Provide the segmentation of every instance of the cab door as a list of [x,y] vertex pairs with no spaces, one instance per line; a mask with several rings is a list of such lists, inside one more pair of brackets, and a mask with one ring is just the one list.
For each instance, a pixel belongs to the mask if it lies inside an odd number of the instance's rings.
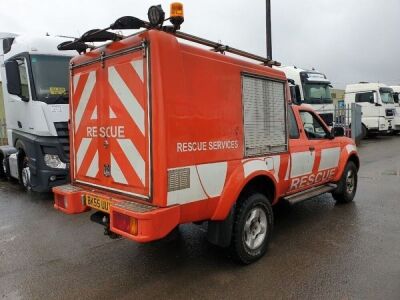
[[303,130],[305,137],[308,140],[309,150],[314,153],[314,164],[312,172],[314,174],[308,178],[308,186],[315,186],[323,184],[330,181],[334,176],[338,170],[339,160],[341,151],[340,144],[336,139],[332,138],[329,130],[318,115],[314,111],[308,110],[299,110],[299,115],[303,126]]
[[313,172],[316,156],[315,146],[311,145],[311,141],[305,136],[303,127],[301,125],[301,120],[298,114],[298,109],[295,105],[294,107],[289,107],[288,111],[289,135],[289,142],[290,156],[285,179],[287,194],[292,194],[304,190],[307,186],[301,183],[302,178],[310,176]]

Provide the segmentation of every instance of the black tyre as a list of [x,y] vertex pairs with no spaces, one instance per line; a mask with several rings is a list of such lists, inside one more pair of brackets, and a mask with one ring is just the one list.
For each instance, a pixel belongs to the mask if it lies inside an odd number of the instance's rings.
[[2,155],[0,155],[0,179],[5,178],[6,178],[6,175],[4,163],[4,159]]
[[273,227],[273,212],[270,202],[266,196],[260,193],[254,193],[241,198],[238,206],[236,209],[231,247],[233,258],[237,261],[244,264],[249,264],[261,258],[265,253],[272,235]]
[[368,131],[365,125],[363,123],[362,125],[362,132],[361,139],[365,139],[368,135]]
[[358,178],[357,172],[358,172],[357,168],[354,162],[349,161],[346,166],[342,175],[341,179],[338,183],[338,187],[332,194],[337,203],[347,203],[351,202],[354,198],[356,193],[357,188]]

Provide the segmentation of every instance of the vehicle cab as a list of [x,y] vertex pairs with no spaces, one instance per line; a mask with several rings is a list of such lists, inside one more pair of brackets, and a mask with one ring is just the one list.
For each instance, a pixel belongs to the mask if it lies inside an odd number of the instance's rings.
[[391,87],[393,91],[393,98],[396,111],[394,131],[397,133],[400,132],[400,100],[399,102],[400,96],[400,86],[391,86]]
[[396,111],[393,96],[393,90],[385,84],[379,83],[360,83],[358,84],[351,84],[346,86],[345,95],[345,103],[347,104],[356,103],[361,106],[362,114],[363,138],[368,134],[386,134],[391,132],[394,128],[394,123]]
[[332,126],[333,122],[333,117],[334,107],[331,92],[331,83],[324,73],[313,70],[307,70],[299,68],[295,66],[278,66],[280,67],[273,67],[284,72],[288,79],[292,81],[292,97],[297,99],[298,102],[311,105],[320,115],[327,125]]
[[48,36],[38,37],[11,34],[1,34],[0,38],[2,42],[0,50],[1,75],[3,82],[3,90],[8,142],[8,146],[0,147],[0,175],[18,179],[25,189],[32,189],[39,192],[48,191],[54,186],[64,184],[68,181],[69,151],[68,121],[69,115],[69,82],[68,78],[69,70],[69,61],[75,53],[71,51],[62,52],[57,50],[57,46],[63,39]]

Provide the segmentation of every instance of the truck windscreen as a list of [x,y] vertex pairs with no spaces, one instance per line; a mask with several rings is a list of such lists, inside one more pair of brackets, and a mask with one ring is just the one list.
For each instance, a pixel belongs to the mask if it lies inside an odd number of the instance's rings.
[[31,55],[31,62],[33,78],[36,95],[36,100],[51,104],[68,104],[69,71],[69,62],[71,58],[66,56],[40,55]]
[[380,95],[382,102],[382,103],[387,104],[394,104],[393,91],[392,89],[385,88],[381,88],[380,91]]
[[304,83],[303,85],[304,97],[304,103],[311,104],[328,104],[333,103],[330,89],[329,84],[325,83]]

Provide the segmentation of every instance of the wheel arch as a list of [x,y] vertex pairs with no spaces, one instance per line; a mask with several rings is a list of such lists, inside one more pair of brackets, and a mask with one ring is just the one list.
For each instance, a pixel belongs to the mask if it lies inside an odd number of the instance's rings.
[[275,178],[270,172],[266,171],[258,171],[251,174],[244,180],[238,181],[238,179],[229,180],[224,189],[219,200],[217,207],[211,219],[212,220],[224,220],[228,215],[232,208],[242,196],[253,191],[257,191],[267,196],[272,205],[276,202],[277,188],[277,183]]

